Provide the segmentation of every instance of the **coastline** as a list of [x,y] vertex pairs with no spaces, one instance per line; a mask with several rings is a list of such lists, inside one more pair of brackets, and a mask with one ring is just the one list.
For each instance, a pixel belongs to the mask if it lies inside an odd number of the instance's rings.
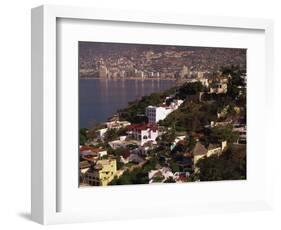
[[129,102],[139,99],[144,96],[149,95],[152,93],[161,92],[177,85],[176,81],[167,79],[164,80],[160,79],[144,79],[126,78],[122,79],[116,78],[112,79],[96,78],[93,77],[89,78],[79,78],[79,95],[80,99],[84,102],[80,104],[79,111],[80,116],[79,121],[80,127],[92,127],[95,122],[99,123],[105,121],[109,117],[115,114],[119,110],[127,107]]
[[153,77],[148,78],[132,77],[116,78],[107,78],[91,77],[87,77],[79,76],[79,80],[85,80],[83,79],[88,80],[94,79],[105,80],[162,80],[160,81],[165,80],[167,80],[172,81],[170,80],[177,81],[177,79],[173,78],[157,78],[155,77],[151,78]]

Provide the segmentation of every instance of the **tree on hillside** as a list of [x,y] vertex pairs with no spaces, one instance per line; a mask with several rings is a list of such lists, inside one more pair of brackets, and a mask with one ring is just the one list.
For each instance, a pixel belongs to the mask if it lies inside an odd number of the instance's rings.
[[104,136],[104,140],[107,142],[112,141],[118,138],[118,134],[116,129],[111,129],[107,130],[107,131]]
[[131,122],[132,123],[140,123],[143,121],[145,122],[146,117],[144,116],[146,107],[150,105],[158,105],[163,102],[164,98],[165,98],[164,93],[152,93],[151,95],[145,96],[140,100],[129,103],[129,106],[126,108],[119,111],[121,121],[122,120],[127,120]]
[[214,143],[219,143],[226,140],[229,144],[230,143],[236,142],[239,136],[240,135],[236,132],[233,132],[232,127],[233,126],[228,126],[224,127],[216,127],[211,129],[209,135],[207,135],[209,142]]
[[84,145],[87,140],[87,135],[88,129],[84,128],[81,128],[80,131],[79,135],[80,141],[79,140],[80,144],[80,145]]
[[197,164],[197,166],[200,170],[196,175],[201,181],[205,181],[228,180],[233,180],[246,179],[246,146],[241,147],[243,148],[238,149],[230,148],[224,153],[220,156],[213,156],[206,158],[200,159]]
[[190,95],[194,95],[198,93],[203,91],[203,86],[201,82],[194,82],[190,83],[186,83],[181,86],[178,90],[177,96],[181,99],[185,99],[186,97]]
[[241,86],[245,86],[244,80],[240,77],[243,75],[245,75],[246,71],[246,70],[240,68],[240,66],[231,65],[231,66],[222,68],[222,73],[225,75],[229,75],[232,77],[229,79],[228,86],[227,95],[231,97],[232,99],[236,99],[239,94],[239,90],[240,91],[238,87]]

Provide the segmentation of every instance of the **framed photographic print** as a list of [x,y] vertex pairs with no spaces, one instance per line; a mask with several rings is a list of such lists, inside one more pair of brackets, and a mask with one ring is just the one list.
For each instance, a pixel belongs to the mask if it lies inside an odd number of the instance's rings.
[[42,6],[32,9],[32,219],[43,224],[101,220],[171,216],[211,212],[262,210],[272,208],[272,189],[270,139],[265,133],[270,133],[272,126],[270,119],[274,104],[272,88],[273,80],[273,43],[272,39],[273,25],[270,20],[164,14],[153,12],[130,12],[57,6]]

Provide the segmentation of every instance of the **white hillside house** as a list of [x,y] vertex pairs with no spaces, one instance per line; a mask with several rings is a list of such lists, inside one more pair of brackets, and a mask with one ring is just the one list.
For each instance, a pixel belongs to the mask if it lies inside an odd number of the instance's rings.
[[157,123],[161,120],[163,120],[172,112],[179,108],[179,107],[183,102],[183,100],[173,100],[170,104],[169,106],[148,106],[146,109],[146,115],[148,118],[148,122],[151,123]]
[[171,108],[167,107],[166,107],[148,106],[146,109],[146,115],[148,118],[148,122],[151,123],[156,123],[160,121],[161,120],[165,119],[173,110]]
[[158,128],[156,125],[150,124],[135,124],[128,126],[128,133],[130,136],[132,138],[138,141],[140,141],[140,145],[142,146],[146,143],[149,142],[156,143],[156,138],[158,137],[159,133]]

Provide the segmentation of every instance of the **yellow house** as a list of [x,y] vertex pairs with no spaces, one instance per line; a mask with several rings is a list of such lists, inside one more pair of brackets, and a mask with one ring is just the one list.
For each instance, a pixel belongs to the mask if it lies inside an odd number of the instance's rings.
[[227,141],[223,141],[222,143],[221,141],[221,145],[217,145],[209,144],[208,148],[207,148],[199,142],[197,142],[192,152],[193,158],[194,170],[195,172],[199,172],[199,168],[195,166],[199,160],[204,157],[209,157],[213,155],[215,155],[220,156],[227,146]]
[[198,164],[197,163],[201,158],[206,157],[207,151],[208,151],[203,144],[202,144],[198,141],[195,145],[192,151],[193,158],[194,170],[195,172],[199,172],[199,168],[195,166]]
[[210,144],[208,147],[207,154],[206,152],[206,157],[209,157],[213,155],[217,155],[217,156],[221,155],[222,151],[222,149],[220,145],[216,145]]
[[107,185],[113,180],[117,173],[117,167],[116,160],[114,159],[106,159],[102,160],[98,160],[94,167],[93,167],[86,172],[85,175],[84,179],[86,183],[90,184],[88,185],[99,186],[105,186]]

